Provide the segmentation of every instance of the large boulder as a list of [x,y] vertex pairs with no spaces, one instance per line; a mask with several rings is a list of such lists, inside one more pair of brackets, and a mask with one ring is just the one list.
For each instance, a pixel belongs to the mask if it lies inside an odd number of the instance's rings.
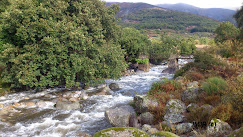
[[184,134],[192,131],[193,127],[193,124],[191,123],[182,123],[177,125],[176,126],[176,132],[180,134]]
[[112,127],[114,128],[105,129],[100,131],[96,133],[95,133],[93,137],[149,137],[149,135],[145,132],[136,128],[126,127]]
[[196,100],[198,97],[200,93],[199,88],[197,87],[193,88],[190,88],[182,92],[181,97],[182,101],[188,101],[192,102]]
[[219,119],[213,119],[209,122],[211,123],[207,128],[207,134],[213,136],[217,136],[229,134],[232,130],[231,126],[227,123],[223,121],[222,121]]
[[184,103],[181,101],[177,99],[172,99],[168,101],[166,105],[166,114],[175,113],[184,113],[186,111],[186,107]]
[[[127,105],[122,106],[118,107],[111,109],[110,109],[105,112],[105,116],[106,118],[109,122],[110,123],[115,127],[124,127],[135,126],[137,125],[132,125],[131,126],[131,121],[134,121],[136,118],[136,114],[134,110],[131,106]],[[132,123],[136,123],[134,122],[132,122]]]
[[116,83],[111,83],[109,86],[110,89],[114,91],[119,90],[119,85]]
[[67,110],[71,110],[80,109],[81,105],[77,102],[72,102],[64,100],[58,100],[56,104],[56,108],[58,109]]
[[187,106],[187,109],[186,107],[187,112],[191,112],[199,107],[197,104],[191,103]]
[[142,126],[142,130],[146,132],[151,135],[152,134],[159,132],[158,131],[158,129],[150,127],[152,126],[145,124]]
[[154,115],[149,112],[144,112],[146,113],[142,113],[140,116],[140,120],[141,124],[148,124],[152,125],[154,122]]
[[237,129],[230,133],[231,134],[227,137],[239,137],[243,135],[243,127],[242,127],[238,129]]
[[148,110],[154,107],[157,107],[158,106],[158,102],[155,101],[150,99],[147,97],[142,96],[140,95],[136,95],[134,98],[134,103],[136,112],[141,113],[142,113],[150,111]]
[[185,118],[185,116],[181,114],[177,113],[168,113],[164,115],[164,120],[167,122],[169,122],[173,124],[182,122]]

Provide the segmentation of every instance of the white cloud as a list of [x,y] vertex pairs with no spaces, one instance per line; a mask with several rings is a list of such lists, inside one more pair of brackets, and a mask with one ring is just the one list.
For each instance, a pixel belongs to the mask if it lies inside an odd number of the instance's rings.
[[240,8],[243,3],[243,0],[105,0],[103,1],[112,2],[141,2],[153,4],[165,4],[163,3],[171,4],[180,3],[184,3],[192,5],[203,8],[231,8],[236,7]]

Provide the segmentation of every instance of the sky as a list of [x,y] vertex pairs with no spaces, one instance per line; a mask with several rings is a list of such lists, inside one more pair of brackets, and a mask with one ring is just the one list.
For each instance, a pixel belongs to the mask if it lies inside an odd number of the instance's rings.
[[113,2],[142,2],[151,4],[155,5],[156,4],[171,4],[180,3],[184,3],[198,7],[203,8],[222,8],[235,9],[239,9],[243,3],[243,0],[104,0],[102,1]]

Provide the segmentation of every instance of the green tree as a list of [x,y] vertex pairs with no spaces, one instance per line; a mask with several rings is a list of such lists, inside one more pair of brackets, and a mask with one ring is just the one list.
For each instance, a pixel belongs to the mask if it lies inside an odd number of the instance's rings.
[[121,44],[122,49],[125,49],[126,53],[126,57],[127,61],[135,61],[136,57],[137,59],[140,54],[147,54],[148,47],[152,44],[151,43],[149,39],[148,41],[148,37],[142,34],[137,30],[134,28],[125,28],[123,29],[122,30],[122,34],[120,42]]
[[239,29],[240,27],[241,33],[239,38],[242,40],[243,38],[243,4],[239,10],[238,10],[234,16],[234,18],[236,19]]
[[221,22],[219,26],[215,31],[215,32],[217,36],[215,38],[215,42],[218,43],[222,43],[226,41],[227,40],[234,40],[239,36],[239,32],[240,32],[238,28],[235,27],[232,23],[228,22],[222,22],[222,24]]
[[13,0],[11,5],[7,11],[3,13],[3,23],[1,27],[4,41],[3,48],[0,52],[0,59],[4,64],[5,68],[1,76],[2,80],[7,84],[13,88],[18,88],[25,89],[32,88],[36,89],[48,87],[53,87],[60,84],[64,84],[68,87],[78,86],[80,81],[87,83],[105,78],[119,78],[126,65],[124,58],[124,54],[118,41],[120,29],[116,24],[116,20],[114,14],[119,10],[118,6],[113,6],[106,8],[105,3],[98,0]]

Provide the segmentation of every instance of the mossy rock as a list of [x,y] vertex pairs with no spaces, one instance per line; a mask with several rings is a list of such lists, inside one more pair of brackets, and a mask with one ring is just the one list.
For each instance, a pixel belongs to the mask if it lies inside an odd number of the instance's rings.
[[241,128],[232,132],[227,136],[229,137],[239,137],[243,135],[243,127],[241,127]]
[[173,133],[166,131],[162,131],[155,133],[150,136],[152,137],[179,137],[179,136]]
[[143,131],[136,128],[130,127],[114,127],[106,129],[100,131],[96,133],[95,133],[93,137],[116,137],[120,136],[133,137],[149,137],[149,135]]
[[112,127],[114,128],[110,128],[102,130],[96,133],[95,133],[93,137],[114,137],[119,136],[134,137],[149,137],[149,135],[143,131],[140,130],[136,128],[128,127]]

